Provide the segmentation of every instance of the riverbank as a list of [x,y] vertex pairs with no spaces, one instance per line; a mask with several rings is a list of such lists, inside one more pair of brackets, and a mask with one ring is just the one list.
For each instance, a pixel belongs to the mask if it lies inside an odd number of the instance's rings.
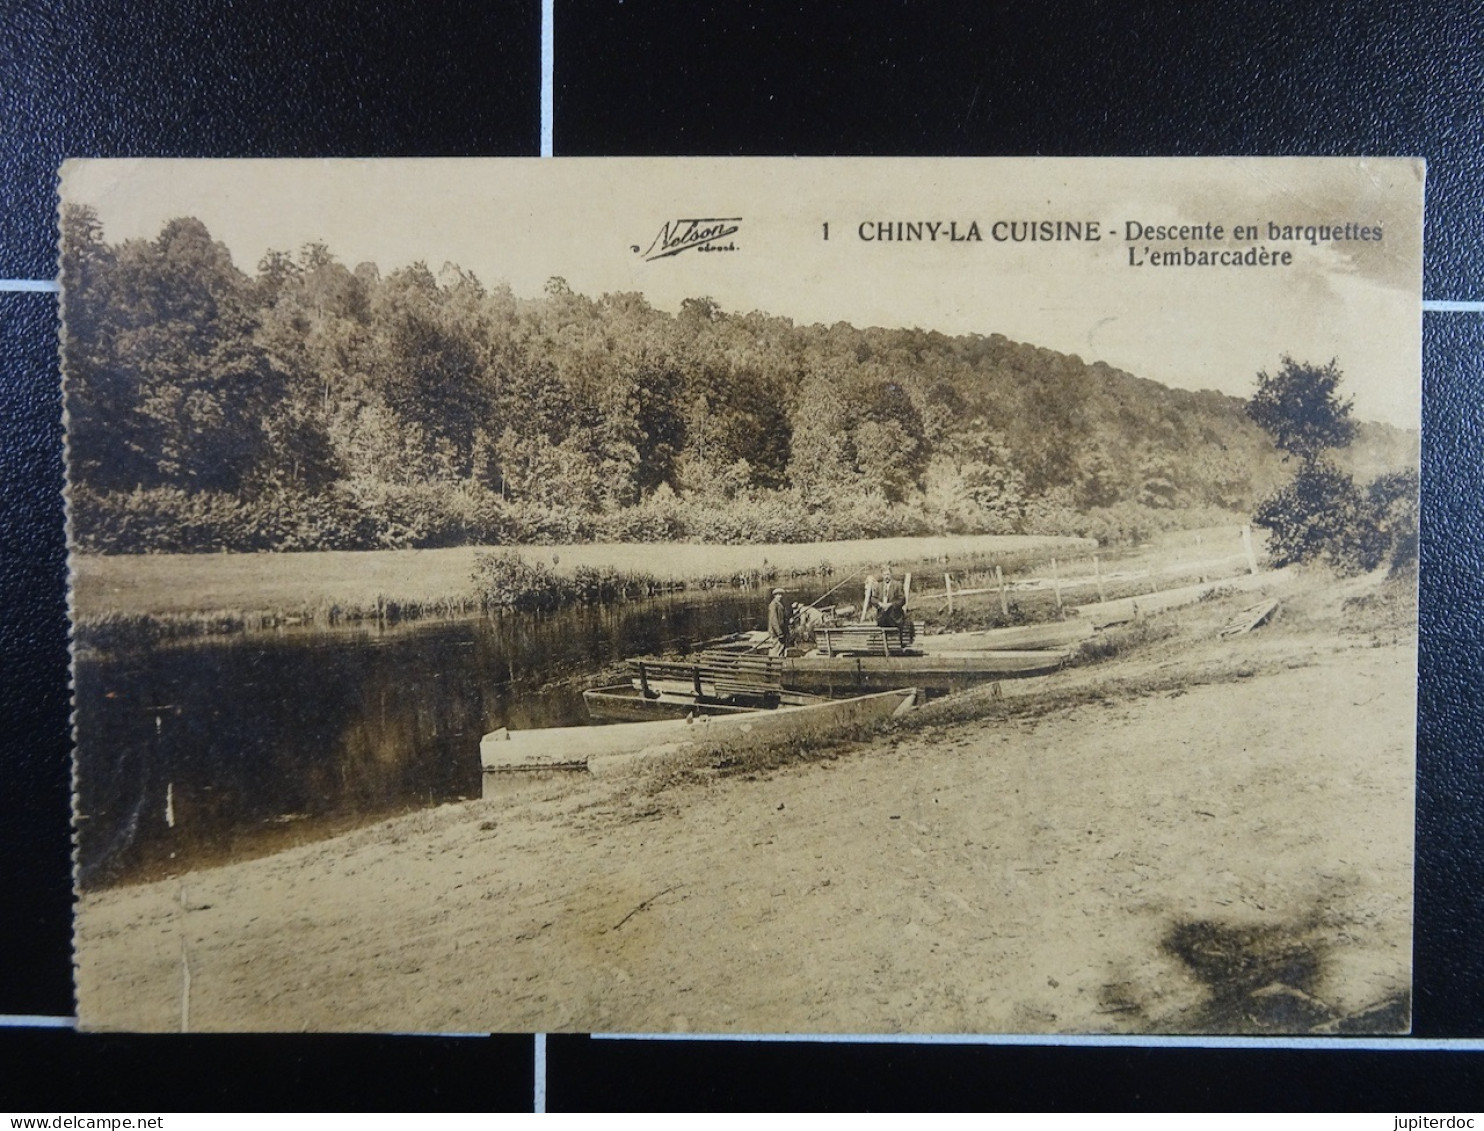
[[78,905],[78,980],[82,1021],[91,1028],[464,1031],[958,1032],[1397,1031],[1409,1018],[1415,625],[1404,591],[1365,580],[1341,586],[1309,574],[1285,584],[1279,617],[1257,632],[1221,642],[1214,631],[1252,595],[1207,600],[1128,634],[1112,662],[1065,671],[1033,695],[995,699],[988,689],[932,706],[880,737],[748,765],[651,765],[614,778],[556,777],[530,782],[499,801],[444,806],[286,852],[156,883],[85,894]]
[[1059,553],[1090,552],[1090,540],[1047,536],[981,535],[742,546],[706,544],[593,544],[450,549],[241,554],[73,555],[73,614],[80,628],[146,619],[200,629],[196,634],[303,623],[334,623],[467,612],[480,607],[473,583],[477,555],[491,551],[515,553],[528,562],[539,562],[566,576],[581,567],[647,574],[664,583],[691,584],[738,575],[781,576],[818,575],[824,565],[836,581],[870,564],[949,559],[956,562],[1033,561]]

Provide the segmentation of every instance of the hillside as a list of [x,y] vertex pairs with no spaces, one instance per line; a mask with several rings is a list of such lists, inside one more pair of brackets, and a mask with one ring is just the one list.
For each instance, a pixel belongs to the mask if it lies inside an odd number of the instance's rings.
[[[197,219],[172,220],[155,240],[111,244],[88,209],[69,207],[63,221],[64,345],[75,536],[81,549],[104,552],[432,547],[476,543],[619,541],[781,542],[931,533],[1072,533],[1117,538],[1244,513],[1288,475],[1269,441],[1248,419],[1239,397],[1169,388],[1100,363],[1009,340],[999,334],[950,336],[929,331],[798,324],[778,314],[725,312],[707,298],[688,299],[676,315],[654,308],[637,292],[585,297],[553,277],[540,298],[522,298],[447,264],[436,275],[421,263],[383,276],[373,263],[347,267],[323,244],[266,256],[248,275]],[[1415,435],[1370,427],[1350,457],[1359,471],[1415,460]]]

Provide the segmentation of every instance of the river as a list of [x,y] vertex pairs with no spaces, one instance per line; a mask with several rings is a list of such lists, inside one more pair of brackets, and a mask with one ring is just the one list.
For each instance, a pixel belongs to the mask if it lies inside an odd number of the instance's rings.
[[765,590],[723,590],[542,615],[502,614],[390,626],[328,630],[288,629],[79,657],[76,666],[79,879],[86,889],[153,879],[198,867],[271,851],[393,814],[480,795],[479,738],[501,725],[517,729],[586,723],[581,691],[602,671],[631,655],[683,651],[696,642],[763,624]]

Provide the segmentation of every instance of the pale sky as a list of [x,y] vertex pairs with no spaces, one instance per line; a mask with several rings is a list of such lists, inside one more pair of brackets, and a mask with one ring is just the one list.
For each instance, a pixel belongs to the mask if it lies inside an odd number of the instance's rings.
[[[462,160],[186,161],[70,161],[63,172],[62,199],[94,206],[110,241],[154,237],[167,219],[188,215],[200,218],[249,273],[268,249],[293,251],[309,241],[323,241],[348,266],[372,260],[384,274],[420,259],[435,271],[452,262],[523,297],[538,296],[547,278],[561,274],[578,293],[641,291],[655,307],[674,311],[686,297],[710,296],[731,313],[758,310],[796,320],[994,334],[1107,363],[1168,385],[1249,395],[1258,370],[1275,370],[1283,353],[1320,364],[1337,358],[1359,417],[1416,429],[1420,410],[1422,164],[1407,159],[752,159],[557,159]],[[714,242],[737,250],[644,258],[662,225],[684,219],[737,217],[737,231]],[[1181,254],[1191,250],[1291,252],[1289,266],[1131,266],[1149,251]],[[1101,240],[1026,242],[995,239],[996,222],[1097,222]],[[938,238],[902,242],[860,238],[898,220],[939,223]],[[1189,232],[1161,240],[1128,231],[1130,226],[1222,225],[1220,239]],[[1271,226],[1331,225],[1343,239],[1286,238]],[[981,240],[949,239],[951,222],[961,237],[976,223]],[[1257,238],[1236,237],[1238,224],[1255,225]]]

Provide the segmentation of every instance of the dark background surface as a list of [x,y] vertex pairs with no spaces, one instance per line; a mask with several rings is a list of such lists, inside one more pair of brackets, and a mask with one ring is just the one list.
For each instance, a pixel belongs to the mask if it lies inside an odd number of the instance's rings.
[[[693,4],[557,3],[557,154],[1420,155],[1429,159],[1425,295],[1484,300],[1484,12],[1471,4],[1129,4],[1076,0],[1053,4]],[[539,5],[335,0],[312,7],[191,0],[135,5],[77,0],[14,0],[0,9],[0,277],[49,278],[54,274],[54,171],[66,156],[534,155],[538,147]],[[550,1041],[550,1108],[1171,1107],[1438,1109],[1477,1105],[1484,1088],[1484,1058],[1473,1054],[612,1042],[565,1036]],[[0,1013],[70,1014],[67,670],[55,298],[11,294],[0,298],[0,781],[8,805],[0,829]],[[1484,818],[1481,512],[1484,314],[1425,315],[1422,591],[1415,1034],[1420,1037],[1484,1037]],[[131,1037],[25,1030],[0,1033],[4,1106],[159,1110],[519,1107],[531,1101],[529,1038]]]

